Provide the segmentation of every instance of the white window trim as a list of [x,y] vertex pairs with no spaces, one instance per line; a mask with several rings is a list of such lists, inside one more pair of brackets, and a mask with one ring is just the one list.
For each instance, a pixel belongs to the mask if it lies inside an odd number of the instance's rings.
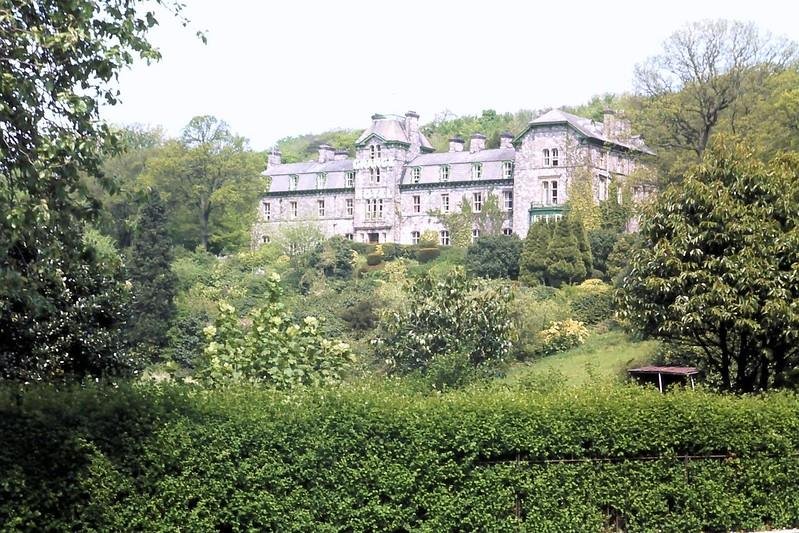
[[440,165],[439,170],[439,181],[444,182],[445,182],[449,181],[450,167],[449,165]]
[[419,195],[413,195],[412,200],[412,209],[413,213],[421,213],[421,196]]
[[325,200],[317,200],[318,216],[320,217],[324,217],[325,215],[325,211],[326,207],[325,204]]
[[512,179],[513,177],[513,162],[511,161],[504,161],[502,167],[503,175],[503,179]]
[[471,168],[472,174],[472,180],[478,180],[482,178],[482,169],[483,171],[482,163],[473,163]]
[[478,213],[482,212],[482,209],[484,201],[482,192],[473,192],[472,202],[473,212]]
[[413,167],[411,173],[412,171],[412,182],[414,183],[418,183],[420,182],[421,172],[421,168],[419,167]]

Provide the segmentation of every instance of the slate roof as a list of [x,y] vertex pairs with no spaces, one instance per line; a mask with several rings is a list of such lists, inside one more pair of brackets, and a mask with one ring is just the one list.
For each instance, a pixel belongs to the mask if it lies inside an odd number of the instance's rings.
[[472,153],[468,151],[452,152],[439,152],[419,155],[407,164],[407,167],[463,163],[514,160],[515,154],[515,149],[511,148],[498,148],[482,150]]
[[577,116],[558,109],[554,109],[532,120],[527,127],[517,138],[521,138],[532,126],[548,124],[553,124],[566,123],[585,136],[606,143],[614,144],[619,146],[653,155],[655,155],[640,138],[633,137],[629,139],[615,139],[604,136],[604,124],[587,118]]
[[271,176],[298,174],[326,172],[343,172],[353,170],[353,159],[345,159],[343,160],[333,160],[322,163],[315,161],[309,161],[277,165],[273,165],[269,167],[268,171],[265,171],[261,174]]
[[[399,142],[411,145],[409,136],[405,129],[405,121],[403,117],[395,116],[385,116],[387,117],[374,119],[371,126],[365,130],[356,141],[356,145],[363,144],[370,136],[375,135],[387,142]],[[433,150],[433,147],[423,133],[419,132],[420,144],[423,149]]]

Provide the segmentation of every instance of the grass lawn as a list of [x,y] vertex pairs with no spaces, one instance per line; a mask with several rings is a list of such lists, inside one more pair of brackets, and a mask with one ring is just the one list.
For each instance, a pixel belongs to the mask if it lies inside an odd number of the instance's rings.
[[611,331],[599,334],[592,334],[582,346],[528,363],[519,363],[511,368],[506,379],[511,382],[516,381],[526,376],[537,375],[543,376],[553,373],[562,375],[568,385],[578,386],[590,381],[598,381],[607,382],[617,380],[630,365],[643,363],[652,355],[658,345],[657,341],[635,341],[623,332]]

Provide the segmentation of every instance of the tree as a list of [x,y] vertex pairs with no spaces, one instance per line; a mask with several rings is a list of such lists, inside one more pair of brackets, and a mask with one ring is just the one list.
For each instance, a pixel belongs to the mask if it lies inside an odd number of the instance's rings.
[[554,233],[547,249],[546,260],[546,280],[548,284],[557,287],[565,283],[571,284],[586,279],[587,273],[583,255],[580,250],[578,240],[574,234],[571,223],[567,220],[560,220],[554,224]]
[[96,219],[98,204],[81,179],[82,174],[95,178],[101,187],[114,189],[100,168],[104,158],[119,151],[119,138],[98,118],[100,103],[114,105],[120,93],[111,87],[120,70],[139,58],[149,61],[160,57],[147,39],[147,32],[158,23],[150,7],[157,5],[179,6],[157,0],[150,3],[125,0],[45,0],[39,1],[7,0],[0,10],[0,38],[2,81],[0,88],[0,217],[0,373],[3,379],[43,380],[72,376],[99,375],[124,368],[129,362],[119,347],[117,334],[124,319],[125,290],[121,282],[119,261],[99,255],[95,242],[85,239],[85,221]]
[[590,276],[594,268],[593,263],[592,251],[581,219],[570,212],[564,221],[571,226],[571,231],[575,236],[582,260],[586,272],[586,276]]
[[797,274],[799,254],[799,159],[795,154],[776,159],[767,164],[756,161],[751,152],[724,140],[706,153],[703,164],[690,173],[680,187],[669,187],[647,213],[641,230],[646,243],[633,255],[621,300],[625,317],[648,334],[701,349],[703,356],[699,362],[721,389],[748,392],[779,386],[799,363],[799,278]]
[[134,235],[129,270],[133,296],[132,305],[133,317],[130,332],[130,337],[134,344],[138,344],[151,359],[157,357],[158,351],[164,349],[168,342],[167,332],[171,325],[176,311],[174,300],[176,293],[177,278],[170,268],[173,258],[171,244],[166,229],[167,218],[164,205],[157,191],[151,191],[140,211]]
[[199,116],[193,118],[182,132],[181,139],[168,142],[158,155],[148,162],[149,179],[145,182],[166,193],[173,216],[173,231],[180,242],[190,247],[197,242],[207,251],[212,243],[216,250],[241,247],[249,242],[249,229],[255,218],[257,194],[265,189],[265,180],[259,174],[263,163],[261,156],[250,151],[244,138],[232,134],[226,123],[212,116]]
[[481,237],[467,249],[465,260],[465,268],[471,275],[484,278],[497,279],[516,279],[519,274],[519,261],[521,249],[521,241],[516,235]]
[[465,194],[459,205],[459,209],[451,212],[445,212],[438,210],[429,211],[429,215],[437,218],[444,228],[449,232],[452,245],[461,248],[466,248],[472,243],[473,237],[472,230],[477,229],[480,236],[496,236],[502,234],[502,226],[508,214],[500,208],[499,199],[493,192],[488,192],[483,200],[480,212],[474,212],[473,204]]
[[661,148],[693,151],[700,160],[713,133],[724,113],[730,111],[742,94],[761,84],[771,74],[781,70],[796,60],[796,43],[774,38],[759,31],[754,24],[717,20],[691,23],[673,34],[664,42],[662,54],[650,58],[634,70],[638,92],[647,98],[641,100],[644,110],[642,117],[658,135],[648,140]]
[[527,285],[535,285],[545,283],[546,279],[547,255],[548,248],[552,239],[552,227],[547,221],[537,221],[532,224],[524,241],[519,263],[519,279]]

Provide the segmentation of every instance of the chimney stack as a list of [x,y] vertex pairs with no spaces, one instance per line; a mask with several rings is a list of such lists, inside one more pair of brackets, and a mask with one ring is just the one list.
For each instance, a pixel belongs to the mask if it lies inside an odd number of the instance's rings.
[[334,159],[334,152],[333,148],[329,145],[325,144],[320,144],[318,148],[318,162],[323,163]]
[[476,133],[471,136],[469,149],[471,153],[475,153],[485,149],[486,136],[480,133]]
[[335,150],[333,159],[338,161],[339,160],[345,160],[347,159],[349,154],[348,154],[347,150]]
[[267,163],[267,168],[269,168],[281,164],[282,158],[281,160],[282,154],[277,148],[273,148],[268,156]]
[[449,139],[449,152],[459,152],[463,151],[464,145],[464,140],[461,138],[456,136]]
[[511,149],[513,148],[512,144],[513,136],[510,132],[503,132],[500,136],[500,148],[507,149]]
[[616,121],[615,112],[609,108],[605,108],[603,111],[603,135],[607,138],[614,138],[616,134]]

